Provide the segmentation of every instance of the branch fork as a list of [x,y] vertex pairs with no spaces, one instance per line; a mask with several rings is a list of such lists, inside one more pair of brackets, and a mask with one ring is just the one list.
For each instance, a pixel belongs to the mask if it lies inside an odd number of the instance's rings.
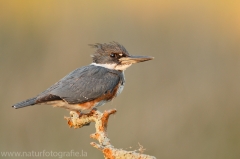
[[107,135],[107,126],[109,117],[111,114],[115,114],[117,112],[116,109],[107,110],[103,112],[103,113],[95,109],[92,110],[92,111],[87,114],[80,114],[74,111],[70,111],[70,117],[64,117],[67,121],[70,128],[81,128],[84,126],[88,125],[92,122],[95,122],[95,126],[96,132],[90,135],[91,138],[98,140],[99,143],[93,142],[90,143],[92,146],[103,152],[105,159],[126,159],[124,158],[131,159],[156,159],[156,157],[147,155],[140,153],[135,152],[137,151],[128,151],[120,149],[116,149],[112,144],[111,146],[110,140]]

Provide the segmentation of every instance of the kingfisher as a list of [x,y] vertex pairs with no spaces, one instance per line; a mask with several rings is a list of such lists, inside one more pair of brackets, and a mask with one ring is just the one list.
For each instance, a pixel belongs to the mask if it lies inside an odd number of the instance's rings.
[[93,55],[91,55],[92,59],[92,64],[78,68],[70,73],[47,89],[41,93],[34,97],[15,104],[12,107],[16,109],[40,104],[44,104],[67,109],[71,111],[84,112],[88,112],[98,107],[103,105],[119,95],[122,91],[124,87],[125,83],[124,70],[129,67],[133,64],[146,61],[154,59],[153,57],[147,56],[134,56],[129,54],[125,47],[117,42],[111,42],[102,44],[98,43],[89,45],[96,49]]

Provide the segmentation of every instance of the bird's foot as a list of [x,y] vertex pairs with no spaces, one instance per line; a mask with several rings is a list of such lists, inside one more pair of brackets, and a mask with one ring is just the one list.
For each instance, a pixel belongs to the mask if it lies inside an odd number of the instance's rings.
[[78,118],[82,118],[80,117],[84,114],[80,111],[76,111],[77,115],[78,113]]
[[83,124],[79,125],[77,124],[80,120],[84,120],[90,116],[92,116],[97,110],[98,109],[94,108],[93,109],[89,111],[89,109],[86,113],[86,111],[82,112],[84,111],[71,111],[70,113],[71,117],[65,117],[65,118],[68,122],[69,127],[79,128],[85,126],[89,126],[91,122],[87,121],[88,122],[80,122]]
[[[84,115],[88,116],[92,116],[97,110],[98,109],[94,108],[93,109],[89,111],[79,112],[79,118],[82,118],[80,117]],[[85,124],[82,126],[88,126],[91,124],[89,123]]]
[[[78,113],[78,118],[80,118],[84,115],[86,114],[80,111],[76,111],[77,115]],[[82,126],[89,126],[91,124],[89,123],[86,124]]]

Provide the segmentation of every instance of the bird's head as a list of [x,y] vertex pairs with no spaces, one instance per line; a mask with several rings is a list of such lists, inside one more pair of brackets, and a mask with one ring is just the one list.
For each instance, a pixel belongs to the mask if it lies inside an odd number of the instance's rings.
[[94,54],[92,55],[93,61],[92,65],[101,66],[110,69],[119,70],[123,71],[124,70],[133,64],[150,60],[154,59],[152,58],[154,57],[146,56],[134,56],[129,54],[125,48],[125,47],[120,44],[116,42],[109,42],[111,43],[98,44],[100,43],[95,44],[91,44],[92,47],[96,48],[96,50]]

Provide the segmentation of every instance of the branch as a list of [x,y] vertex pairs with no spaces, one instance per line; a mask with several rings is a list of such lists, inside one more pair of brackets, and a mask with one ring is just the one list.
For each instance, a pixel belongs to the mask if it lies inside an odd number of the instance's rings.
[[[100,150],[104,155],[105,159],[126,159],[124,158],[131,159],[156,159],[156,157],[147,155],[141,153],[137,153],[137,151],[128,151],[120,149],[116,149],[112,144],[111,146],[110,140],[107,136],[107,127],[108,119],[110,115],[116,113],[116,109],[108,110],[103,113],[97,110],[93,109],[90,113],[86,114],[81,114],[80,116],[77,112],[73,111],[70,112],[71,117],[65,117],[65,118],[68,122],[68,126],[75,128],[80,128],[84,126],[88,125],[92,122],[95,122],[95,127],[96,131],[95,133],[90,135],[91,138],[98,140],[99,143],[91,142],[90,144],[94,147]],[[140,147],[138,151],[142,152],[144,149],[139,143]]]

